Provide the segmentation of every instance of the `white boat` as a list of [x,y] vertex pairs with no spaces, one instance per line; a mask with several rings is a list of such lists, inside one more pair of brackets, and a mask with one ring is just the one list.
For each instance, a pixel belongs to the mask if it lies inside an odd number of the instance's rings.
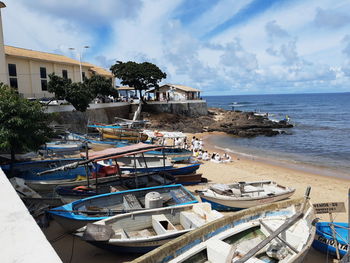
[[166,243],[175,238],[216,219],[223,217],[221,213],[211,209],[210,204],[206,203],[193,204],[175,207],[168,207],[135,212],[114,216],[88,225],[78,230],[76,234],[84,240],[101,248],[107,249],[115,252],[130,253],[146,253]]
[[168,243],[132,261],[132,263],[149,263],[166,262],[175,263],[188,262],[197,263],[201,262],[212,263],[241,262],[253,263],[276,262],[282,263],[303,262],[303,259],[311,246],[315,233],[315,227],[313,223],[315,218],[314,209],[308,198],[299,198],[301,199],[288,200],[237,212],[207,224]]
[[203,190],[197,191],[199,194],[203,202],[208,202],[212,204],[213,209],[221,211],[234,211],[248,208],[268,203],[279,201],[288,198],[294,194],[295,189],[283,186],[271,181],[258,181],[254,182],[242,182],[230,184],[213,184],[208,188]]

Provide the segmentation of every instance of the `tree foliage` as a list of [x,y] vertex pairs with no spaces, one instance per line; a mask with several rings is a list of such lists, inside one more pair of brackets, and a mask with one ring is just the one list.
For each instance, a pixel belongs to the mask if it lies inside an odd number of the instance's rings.
[[12,163],[14,160],[14,153],[36,150],[38,150],[40,146],[48,141],[53,134],[52,129],[48,126],[51,120],[50,114],[44,112],[39,102],[32,102],[19,96],[15,90],[5,85],[0,85],[0,149],[11,153]]
[[110,69],[116,78],[121,79],[121,84],[126,85],[134,88],[139,91],[141,99],[143,99],[142,94],[142,90],[147,90],[151,88],[159,89],[158,83],[163,79],[166,78],[166,73],[162,72],[156,65],[148,62],[138,63],[130,61],[126,62],[117,61],[117,63],[110,68]]
[[48,91],[55,94],[56,99],[64,99],[73,105],[76,110],[83,112],[88,108],[91,101],[99,95],[104,96],[117,96],[117,91],[113,88],[111,79],[105,78],[103,76],[95,75],[88,79],[85,79],[83,83],[73,83],[70,79],[66,79],[62,77],[56,75],[53,73],[49,75],[50,80],[48,84]]
[[117,97],[118,93],[116,89],[112,86],[112,79],[106,78],[102,76],[98,75],[94,75],[90,78],[84,80],[84,83],[89,89],[93,94],[94,98],[98,96],[110,96]]

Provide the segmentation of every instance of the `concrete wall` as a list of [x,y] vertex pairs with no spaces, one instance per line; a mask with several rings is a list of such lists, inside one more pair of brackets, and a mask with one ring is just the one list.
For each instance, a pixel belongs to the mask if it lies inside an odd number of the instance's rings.
[[5,61],[4,44],[3,32],[2,23],[1,13],[3,4],[4,3],[0,2],[0,82],[2,82],[6,84],[8,84],[8,72],[7,65]]
[[[40,71],[40,67],[46,68],[47,77],[46,79],[49,83],[49,79],[48,75],[54,72],[57,76],[62,76],[62,71],[63,69],[67,70],[68,74],[68,78],[72,79],[73,82],[80,82],[80,72],[79,65],[57,63],[44,61],[25,58],[6,55],[6,69],[8,66],[8,64],[15,64],[16,66],[18,87],[18,92],[25,97],[33,97],[37,98],[46,97],[53,97],[54,94],[47,91],[43,91],[41,85]],[[81,71],[85,72],[86,76],[90,76],[89,75],[88,67],[83,66]]]
[[[188,101],[184,101],[158,102],[147,102],[147,104],[143,105],[142,111],[144,112],[165,113],[169,113],[188,116],[192,117],[193,116],[198,116],[207,115],[208,113],[206,100],[188,100]],[[133,106],[134,107],[138,105]]]
[[73,106],[69,105],[59,106],[49,106],[46,111],[51,113],[56,112],[55,121],[56,124],[64,125],[68,130],[76,132],[86,133],[87,129],[87,124],[92,122],[107,123],[114,123],[114,117],[128,118],[130,110],[130,104],[125,102],[121,102],[119,103],[93,104],[90,105],[89,109],[85,112],[75,111]]
[[14,262],[18,263],[43,262],[58,263],[62,262],[54,250],[33,218],[30,214],[5,175],[0,168],[0,199],[1,197],[0,208],[1,211],[0,216],[0,232],[1,262]]

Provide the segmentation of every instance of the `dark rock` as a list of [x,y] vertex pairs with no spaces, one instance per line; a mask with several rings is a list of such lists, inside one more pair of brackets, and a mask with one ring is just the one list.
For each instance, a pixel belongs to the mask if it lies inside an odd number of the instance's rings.
[[146,118],[151,121],[151,128],[166,130],[175,130],[190,133],[196,133],[206,131],[220,131],[240,137],[248,137],[262,136],[273,136],[284,133],[285,131],[276,130],[294,127],[286,121],[275,122],[270,120],[264,116],[257,116],[252,112],[234,112],[221,109],[212,108],[208,110],[208,115],[196,117],[188,117],[180,115],[176,115],[167,113],[151,114]]

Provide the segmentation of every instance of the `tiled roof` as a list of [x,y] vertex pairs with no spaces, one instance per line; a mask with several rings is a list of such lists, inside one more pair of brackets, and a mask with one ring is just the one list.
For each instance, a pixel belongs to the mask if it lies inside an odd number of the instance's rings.
[[[65,64],[80,65],[79,61],[62,55],[44,52],[27,49],[10,46],[4,46],[5,50],[5,54],[11,56],[21,57],[40,60]],[[82,61],[82,66],[87,67],[91,70],[99,75],[108,76],[108,77],[112,77],[112,73],[107,70],[89,63],[83,62]]]
[[190,87],[182,85],[168,84],[166,84],[160,87],[170,86],[168,87],[174,87],[174,88],[182,90],[188,92],[201,92],[199,91],[201,90]]

